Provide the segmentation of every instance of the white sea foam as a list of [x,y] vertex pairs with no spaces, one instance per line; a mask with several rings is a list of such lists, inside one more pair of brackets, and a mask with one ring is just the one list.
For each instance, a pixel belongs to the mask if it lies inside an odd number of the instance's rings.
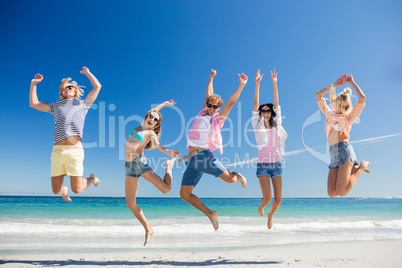
[[[3,219],[0,220],[0,238],[15,236],[25,237],[44,236],[73,237],[77,236],[84,237],[91,237],[95,234],[101,237],[124,237],[128,235],[143,235],[143,228],[136,219],[63,219]],[[388,232],[402,233],[402,219],[373,220],[372,219],[348,221],[336,219],[318,220],[310,219],[280,218],[275,221],[273,232],[280,233],[317,233],[328,234],[340,231],[354,233],[361,232],[361,233],[387,230]],[[203,217],[191,217],[179,220],[171,218],[154,220],[150,222],[154,229],[161,235],[178,235],[182,236],[191,235],[200,235],[210,233],[212,228],[208,219]],[[223,234],[238,235],[243,235],[249,233],[253,233],[266,232],[266,218],[244,218],[222,217],[220,220],[220,227],[219,232]]]

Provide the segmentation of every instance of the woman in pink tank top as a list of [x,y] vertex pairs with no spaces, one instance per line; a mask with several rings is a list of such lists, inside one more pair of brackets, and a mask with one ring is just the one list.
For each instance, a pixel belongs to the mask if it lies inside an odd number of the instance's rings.
[[281,158],[284,154],[285,141],[287,137],[287,133],[282,126],[281,111],[281,107],[279,106],[277,84],[277,74],[274,69],[271,73],[271,77],[273,85],[274,104],[270,103],[259,105],[259,87],[263,76],[258,69],[255,80],[256,82],[254,102],[254,108],[252,118],[252,123],[256,138],[258,150],[257,172],[257,176],[259,180],[263,196],[257,212],[262,216],[264,215],[264,208],[271,203],[271,188],[270,183],[271,179],[274,190],[274,201],[271,210],[267,213],[268,219],[267,225],[270,230],[273,225],[273,216],[281,204],[282,198],[282,171]]

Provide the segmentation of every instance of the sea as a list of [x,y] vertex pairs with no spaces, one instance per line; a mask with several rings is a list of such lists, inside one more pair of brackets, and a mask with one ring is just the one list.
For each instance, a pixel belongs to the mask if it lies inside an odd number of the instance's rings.
[[[272,229],[267,229],[267,217],[258,215],[257,210],[260,202],[259,198],[200,198],[206,205],[219,213],[219,230],[215,231],[206,216],[179,198],[137,198],[137,201],[155,232],[146,248],[167,251],[172,250],[195,251],[243,249],[298,244],[355,241],[402,240],[402,198],[284,198],[280,207],[274,217],[274,225]],[[143,249],[144,235],[143,227],[126,206],[125,198],[101,197],[75,197],[71,203],[64,202],[61,197],[21,196],[0,196],[0,252],[7,254],[61,252],[67,251],[86,252],[134,251]],[[265,209],[265,213],[270,209],[271,204]]]

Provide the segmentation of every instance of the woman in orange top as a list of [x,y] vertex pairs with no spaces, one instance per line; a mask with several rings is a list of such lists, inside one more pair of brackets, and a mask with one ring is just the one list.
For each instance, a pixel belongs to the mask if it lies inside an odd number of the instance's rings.
[[[358,118],[365,105],[365,96],[361,89],[354,81],[352,74],[344,74],[333,84],[323,89],[316,93],[316,97],[319,108],[326,115],[325,124],[325,128],[329,145],[331,161],[329,168],[328,181],[327,185],[328,189],[328,195],[333,198],[339,196],[346,196],[352,189],[363,172],[371,173],[367,168],[370,163],[362,160],[357,168],[358,163],[352,146],[349,142],[351,126]],[[336,96],[335,88],[343,85],[348,82],[354,89],[359,98],[352,110],[352,105],[350,95],[352,91],[350,88],[345,88],[343,92]],[[323,96],[330,91],[330,100],[332,108],[328,107]]]

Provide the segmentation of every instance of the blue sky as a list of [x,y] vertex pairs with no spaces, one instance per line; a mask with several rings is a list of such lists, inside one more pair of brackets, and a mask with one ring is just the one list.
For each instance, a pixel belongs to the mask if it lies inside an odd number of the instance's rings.
[[[257,157],[254,135],[248,122],[253,105],[254,77],[258,68],[264,75],[261,85],[260,102],[272,102],[272,85],[268,72],[275,67],[278,72],[279,100],[284,118],[283,124],[289,135],[286,144],[287,155],[283,178],[283,197],[325,197],[328,169],[323,114],[319,115],[314,93],[332,83],[342,74],[351,72],[367,97],[360,123],[353,125],[351,137],[358,160],[370,160],[372,175],[363,174],[349,197],[401,197],[402,179],[399,167],[401,162],[402,128],[396,115],[401,115],[402,55],[402,2],[396,1],[318,1],[120,1],[111,3],[107,1],[2,1],[0,11],[0,59],[1,88],[3,101],[0,107],[1,139],[3,143],[0,156],[0,194],[18,194],[51,195],[50,178],[50,156],[53,144],[53,116],[31,109],[28,101],[30,80],[39,72],[45,77],[38,87],[38,98],[45,103],[58,100],[58,88],[62,78],[69,77],[87,87],[85,96],[91,88],[88,79],[78,71],[86,65],[102,84],[102,90],[86,118],[83,141],[89,148],[85,149],[84,175],[94,172],[101,180],[100,187],[87,189],[82,196],[124,196],[124,143],[131,129],[138,125],[137,119],[144,116],[151,106],[173,98],[177,103],[176,107],[162,109],[163,121],[161,143],[186,154],[186,136],[182,136],[185,126],[199,111],[205,96],[205,89],[210,69],[216,69],[218,73],[214,81],[214,90],[226,101],[238,85],[238,73],[245,73],[250,78],[224,127],[232,129],[223,133],[223,141],[229,143],[222,156],[216,151],[215,156],[229,164]],[[248,178],[248,186],[245,190],[238,184],[231,185],[205,174],[193,193],[201,197],[262,197],[254,167],[234,166],[229,169],[240,172]],[[164,195],[142,178],[137,196],[178,197],[184,166],[182,162],[173,169],[174,182],[171,193]],[[161,152],[155,150],[144,152],[154,164],[155,171],[162,176],[165,170],[158,163],[167,158]],[[305,148],[313,148],[317,153],[308,152]],[[69,186],[69,177],[64,183]]]

